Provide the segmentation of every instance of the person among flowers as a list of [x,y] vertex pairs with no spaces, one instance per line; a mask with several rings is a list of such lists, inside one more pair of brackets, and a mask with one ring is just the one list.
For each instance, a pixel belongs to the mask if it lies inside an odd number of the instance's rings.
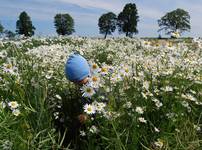
[[[91,75],[90,67],[87,60],[77,52],[72,53],[67,59],[64,70],[66,78],[71,82],[72,82],[77,85],[81,86],[85,86],[89,82],[89,78]],[[85,124],[83,124],[87,121],[88,117],[87,115],[82,113],[83,112],[82,107],[84,101],[79,98],[76,98],[71,101],[67,102],[72,106],[67,111],[68,124],[64,125],[67,127],[67,125],[70,130],[67,135],[64,142],[69,143],[73,141],[78,141],[76,140],[79,135],[80,131],[81,128],[85,128]]]
[[[90,67],[86,59],[78,53],[76,52],[73,53],[73,54],[69,56],[65,65],[65,74],[67,79],[72,82],[79,85],[84,85],[88,83],[89,78],[91,74]],[[80,123],[84,123],[87,119],[87,116],[84,114],[80,114],[78,117]]]

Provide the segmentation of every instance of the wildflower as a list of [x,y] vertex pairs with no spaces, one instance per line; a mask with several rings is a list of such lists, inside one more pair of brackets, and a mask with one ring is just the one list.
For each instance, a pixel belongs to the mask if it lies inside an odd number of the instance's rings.
[[88,114],[95,114],[96,110],[94,105],[86,104],[84,106],[84,112],[86,112]]
[[129,68],[130,67],[124,66],[123,67],[120,71],[121,73],[121,75],[125,76],[129,76],[131,72]]
[[94,126],[90,126],[92,127],[88,130],[92,133],[97,133],[98,131],[97,127],[93,125]]
[[173,90],[174,89],[170,86],[166,86],[163,90],[166,92],[172,92]]
[[127,108],[131,108],[132,107],[132,103],[129,101],[130,102],[126,102],[123,107]]
[[155,132],[160,132],[160,130],[159,129],[155,127],[155,129],[154,127]]
[[163,140],[159,139],[158,138],[156,142],[154,142],[154,144],[155,146],[161,149],[163,146]]
[[196,125],[194,125],[194,129],[196,129],[196,131],[201,131],[201,130],[200,126]]
[[138,118],[139,122],[143,123],[147,123],[147,119],[146,121],[143,117],[140,117]]
[[0,52],[0,58],[6,58],[7,56],[7,52],[4,50]]
[[99,69],[100,70],[99,66],[95,63],[93,63],[89,66],[91,66],[91,72],[94,74],[98,73]]
[[142,108],[140,107],[136,107],[135,111],[139,114],[143,114],[144,112]]
[[147,95],[145,93],[141,92],[142,96],[146,99],[147,99]]
[[182,101],[181,103],[183,106],[188,108],[189,107],[189,103],[185,101]]
[[104,87],[104,88],[106,92],[110,92],[111,91],[109,87]]
[[56,98],[60,100],[62,99],[60,95],[56,94],[58,95],[55,95]]
[[105,108],[106,104],[102,102],[98,102],[100,103],[96,103],[95,108],[96,106],[96,111],[100,112],[104,111],[104,106]]
[[2,147],[3,150],[11,150],[13,146],[13,143],[11,141],[7,140],[3,142]]
[[44,77],[46,77],[46,79],[51,79],[52,77],[52,75],[48,74]]
[[158,100],[155,104],[157,108],[159,108],[163,106],[163,104],[159,101]]
[[143,84],[143,88],[146,88],[144,89],[149,90],[149,82],[148,81],[144,81]]
[[14,66],[10,63],[6,64],[3,64],[3,71],[7,73],[9,73],[13,75],[17,75],[18,73],[17,72],[18,68],[15,66]]
[[15,109],[18,108],[19,104],[15,101],[12,101],[8,103],[8,107],[9,105],[11,109]]
[[20,115],[20,113],[19,109],[15,109],[12,111],[13,115],[18,116]]
[[100,69],[100,73],[101,75],[105,75],[108,74],[108,68],[105,66]]
[[195,97],[188,93],[185,95],[183,94],[181,95],[183,99],[184,98],[190,100],[194,102],[198,101],[197,100]]
[[180,130],[177,128],[174,130],[179,133],[180,133]]
[[2,101],[0,103],[0,110],[2,108],[3,110],[6,106],[6,103]]
[[59,112],[54,112],[53,114],[56,120],[57,119],[59,118]]
[[100,83],[100,79],[97,75],[93,75],[89,80],[89,81],[94,88],[98,88]]
[[85,131],[80,131],[80,136],[86,136],[86,135]]
[[195,102],[196,101],[198,100],[193,96],[190,94],[186,94],[187,98],[188,99]]
[[84,85],[81,89],[83,93],[82,97],[83,96],[85,97],[89,97],[89,98],[93,96],[95,93],[94,89],[92,89],[94,88],[89,85]]
[[113,83],[114,83],[118,82],[122,80],[121,74],[117,73],[118,74],[113,73],[111,76],[111,79]]

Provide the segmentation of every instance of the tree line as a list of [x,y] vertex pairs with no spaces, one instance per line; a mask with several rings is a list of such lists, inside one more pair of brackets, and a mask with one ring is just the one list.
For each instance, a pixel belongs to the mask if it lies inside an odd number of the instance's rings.
[[[139,21],[139,17],[137,8],[135,3],[129,3],[124,6],[124,7],[122,11],[117,15],[116,14],[112,12],[108,12],[104,14],[101,15],[98,21],[98,25],[100,34],[103,34],[105,39],[108,35],[112,35],[113,31],[114,33],[117,28],[120,34],[124,34],[128,37],[133,37],[133,35],[138,33],[137,25]],[[174,32],[178,32],[180,34],[186,31],[190,31],[191,28],[190,23],[190,16],[188,12],[182,9],[179,8],[175,10],[167,13],[157,21],[160,29],[157,31],[159,32],[163,30],[168,35]],[[33,25],[30,16],[24,11],[20,13],[19,17],[16,23],[16,33],[13,32],[8,30],[4,30],[4,27],[3,27],[0,22],[0,34],[4,34],[8,37],[16,36],[14,35],[16,34],[23,35],[27,37],[30,37],[34,35],[36,29]],[[57,34],[60,35],[70,35],[75,32],[74,25],[74,19],[67,13],[65,14],[56,14],[54,18],[54,25],[56,29]]]

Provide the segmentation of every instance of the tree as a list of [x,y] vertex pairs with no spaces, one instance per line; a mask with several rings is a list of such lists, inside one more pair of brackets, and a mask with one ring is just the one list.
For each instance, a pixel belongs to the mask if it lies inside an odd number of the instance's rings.
[[190,23],[190,17],[189,13],[182,9],[179,9],[179,8],[175,10],[170,12],[166,13],[166,15],[162,17],[162,18],[158,20],[158,24],[160,28],[158,31],[165,30],[166,34],[169,34],[175,32],[179,32],[181,35],[181,33],[186,31],[190,31],[191,28]]
[[17,20],[16,25],[16,31],[18,34],[30,37],[30,36],[34,35],[34,32],[35,28],[32,24],[32,23],[31,19],[25,11],[23,11],[19,16],[19,20]]
[[6,38],[7,37],[10,39],[14,38],[16,35],[15,33],[9,30],[5,30],[4,33]]
[[126,36],[132,37],[134,33],[137,34],[138,32],[137,28],[137,24],[139,20],[138,12],[136,6],[136,4],[132,3],[128,3],[130,4],[126,4],[123,10],[118,16],[118,20],[117,25],[119,29],[119,33],[126,33]]
[[0,22],[0,33],[2,33],[4,29],[4,28]]
[[56,14],[56,16],[54,18],[54,22],[56,30],[56,32],[60,35],[71,35],[74,31],[75,33],[74,26],[74,21],[72,17],[68,14]]
[[108,12],[110,13],[103,14],[99,19],[98,24],[100,32],[100,33],[105,35],[104,39],[105,38],[106,38],[108,34],[110,35],[115,31],[117,22],[117,18],[115,14],[112,12]]

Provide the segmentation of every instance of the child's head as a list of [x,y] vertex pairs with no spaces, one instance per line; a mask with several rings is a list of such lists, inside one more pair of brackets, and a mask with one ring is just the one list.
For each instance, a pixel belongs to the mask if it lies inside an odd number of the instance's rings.
[[90,74],[90,68],[88,63],[86,59],[80,55],[78,54],[72,54],[68,59],[65,66],[65,74],[67,78],[68,79],[73,82],[75,83],[82,84],[83,84],[87,83],[88,79],[88,77]]

